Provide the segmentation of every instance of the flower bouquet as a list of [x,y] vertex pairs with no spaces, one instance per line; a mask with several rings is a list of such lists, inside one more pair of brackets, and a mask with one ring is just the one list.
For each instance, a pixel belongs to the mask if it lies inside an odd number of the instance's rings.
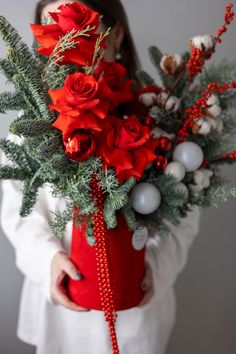
[[146,244],[150,226],[158,229],[160,235],[167,238],[170,233],[169,224],[178,225],[181,220],[194,205],[207,207],[236,196],[236,187],[227,187],[219,169],[219,164],[235,162],[236,152],[233,142],[235,128],[233,112],[236,96],[235,65],[226,62],[206,69],[205,62],[210,59],[234,17],[232,4],[227,5],[223,25],[218,31],[216,36],[206,35],[191,38],[189,44],[190,50],[181,55],[162,54],[158,47],[149,47],[150,57],[162,80],[162,86],[157,85],[152,77],[142,69],[137,72],[137,80],[127,80],[125,67],[116,62],[106,62],[103,56],[109,29],[105,33],[97,34],[100,17],[98,13],[76,2],[60,6],[42,25],[31,25],[36,41],[32,52],[4,17],[0,17],[0,34],[9,48],[5,59],[0,60],[0,69],[16,89],[12,92],[5,92],[0,95],[0,111],[20,110],[21,114],[10,124],[10,132],[23,138],[20,145],[6,139],[0,140],[0,147],[12,164],[0,167],[0,179],[15,179],[23,182],[23,196],[20,214],[23,218],[28,216],[36,203],[38,190],[47,183],[51,186],[52,195],[66,199],[66,209],[61,213],[56,213],[50,224],[56,237],[62,238],[68,222],[73,221],[71,258],[83,274],[82,282],[68,281],[68,291],[71,298],[81,306],[104,311],[111,338],[113,353],[119,353],[115,329],[116,311],[130,308],[138,305],[143,296],[140,285],[145,271],[144,262]]

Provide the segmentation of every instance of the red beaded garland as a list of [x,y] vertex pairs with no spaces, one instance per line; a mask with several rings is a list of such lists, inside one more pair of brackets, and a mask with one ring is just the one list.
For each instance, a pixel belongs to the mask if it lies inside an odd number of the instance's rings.
[[97,208],[97,211],[93,213],[92,220],[93,218],[94,235],[96,243],[95,248],[99,286],[100,293],[102,306],[104,313],[106,321],[107,321],[112,345],[113,354],[118,354],[119,352],[118,344],[116,335],[115,324],[117,316],[114,303],[114,290],[112,284],[109,263],[109,254],[107,234],[105,221],[103,215],[103,195],[96,176],[93,176],[91,183],[91,191],[93,200]]

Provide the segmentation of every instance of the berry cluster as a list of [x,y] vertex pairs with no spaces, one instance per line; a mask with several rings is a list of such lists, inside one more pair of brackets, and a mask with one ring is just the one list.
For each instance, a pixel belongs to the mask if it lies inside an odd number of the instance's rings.
[[183,139],[188,137],[189,135],[189,128],[191,128],[194,122],[205,115],[205,111],[207,106],[207,102],[211,95],[216,94],[221,95],[226,91],[232,89],[236,89],[236,82],[232,82],[229,84],[221,84],[213,83],[209,84],[205,90],[201,93],[201,97],[196,101],[195,105],[189,108],[185,111],[185,116],[184,114],[185,121],[181,129],[177,133],[179,138]]
[[[189,79],[192,79],[197,75],[202,72],[204,65],[206,60],[209,60],[212,56],[214,50],[213,48],[212,52],[207,53],[203,50],[196,48],[192,48],[190,59],[186,65],[186,71],[187,69]],[[234,15],[235,15],[232,9],[234,5],[230,3],[226,7],[226,12],[224,16],[224,24],[217,32],[217,36],[213,38],[215,43],[222,43],[222,39],[221,38],[224,33],[228,30],[228,27],[234,19]]]
[[215,38],[216,42],[221,43],[222,41],[221,36],[226,32],[227,32],[229,24],[230,25],[234,18],[235,13],[232,10],[234,6],[234,5],[230,3],[226,7],[226,12],[224,16],[224,21],[226,22],[222,26],[217,32],[217,36]]

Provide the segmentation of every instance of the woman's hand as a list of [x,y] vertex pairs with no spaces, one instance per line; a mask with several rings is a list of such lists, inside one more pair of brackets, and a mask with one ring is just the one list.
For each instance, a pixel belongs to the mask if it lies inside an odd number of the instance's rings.
[[75,311],[84,312],[89,310],[81,307],[69,299],[65,288],[63,285],[63,280],[67,274],[71,279],[79,281],[83,278],[80,273],[72,262],[66,254],[62,250],[53,257],[51,264],[51,294],[52,302],[57,305],[61,305],[68,309]]
[[146,269],[145,274],[141,287],[145,294],[143,299],[138,306],[142,306],[148,303],[149,301],[152,297],[154,293],[153,284],[153,277],[151,268],[147,262],[146,264]]

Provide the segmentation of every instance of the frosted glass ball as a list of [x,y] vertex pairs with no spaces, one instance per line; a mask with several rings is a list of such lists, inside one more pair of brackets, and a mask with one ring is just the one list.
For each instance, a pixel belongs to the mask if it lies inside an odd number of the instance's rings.
[[152,184],[145,182],[144,182],[137,184],[134,188],[131,197],[133,209],[137,212],[141,214],[150,214],[156,210],[160,205],[161,201],[161,195],[159,190]]
[[183,180],[185,176],[186,173],[185,168],[183,164],[179,162],[170,162],[167,166],[164,172],[166,175],[170,175],[175,178],[176,182],[179,182]]
[[177,183],[174,187],[175,191],[176,191],[186,194],[186,199],[188,198],[189,194],[189,192],[187,186],[183,183]]
[[204,156],[203,151],[200,146],[193,142],[184,142],[177,145],[178,146],[174,149],[173,156],[173,160],[179,162],[183,164],[187,172],[192,172],[197,170],[201,165],[204,159]]

